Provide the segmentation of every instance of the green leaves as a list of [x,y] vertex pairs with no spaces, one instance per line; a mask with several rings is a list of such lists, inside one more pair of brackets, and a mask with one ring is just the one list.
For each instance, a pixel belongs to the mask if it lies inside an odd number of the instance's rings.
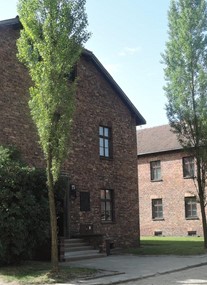
[[72,121],[74,106],[74,99],[76,82],[68,81],[65,75],[70,74],[79,59],[83,45],[91,35],[86,31],[87,19],[85,12],[85,0],[19,0],[18,9],[20,20],[23,26],[20,37],[17,43],[19,60],[25,64],[28,69],[34,85],[30,89],[31,98],[29,104],[32,116],[37,128],[42,148],[46,159],[49,157],[49,151],[52,156],[52,170],[54,183],[57,180],[62,162],[68,149],[69,135]]
[[70,130],[73,116],[76,81],[67,80],[66,76],[71,73],[78,61],[81,54],[83,45],[89,37],[89,33],[86,31],[87,19],[85,12],[85,0],[19,0],[18,9],[20,20],[23,26],[20,37],[17,43],[19,60],[25,64],[29,71],[33,84],[30,89],[30,99],[29,104],[32,117],[36,125],[41,145],[45,156],[47,167],[47,182],[49,198],[52,242],[51,253],[51,257],[54,271],[58,271],[57,224],[54,196],[54,186],[59,177],[61,165],[68,152]]
[[198,192],[201,211],[205,248],[207,248],[207,234],[205,206],[206,204],[206,192],[207,154],[206,150],[207,142],[207,32],[207,5],[205,0],[172,0],[168,16],[169,26],[169,37],[163,57],[164,68],[166,82],[165,91],[168,101],[166,105],[167,115],[171,126],[173,130],[177,135],[180,143],[185,148],[195,157],[196,165],[196,184]]
[[49,215],[46,186],[46,178],[45,173],[23,165],[17,158],[16,153],[14,150],[0,146],[0,229],[0,265],[5,264],[18,263],[23,259],[30,258],[33,253],[36,246],[42,244],[49,236]]
[[[165,65],[164,73],[165,73],[166,84],[164,89],[168,100],[166,107],[168,119],[171,125],[177,133],[181,142],[188,142],[188,146],[195,147],[195,142],[198,144],[205,139],[207,144],[207,128],[206,130],[207,114],[206,110],[207,102],[207,50],[206,46],[207,42],[207,9],[205,0],[195,0],[191,1],[187,0],[172,0],[168,16],[169,26],[169,37],[163,57],[163,62]],[[197,134],[201,136],[196,138]]]

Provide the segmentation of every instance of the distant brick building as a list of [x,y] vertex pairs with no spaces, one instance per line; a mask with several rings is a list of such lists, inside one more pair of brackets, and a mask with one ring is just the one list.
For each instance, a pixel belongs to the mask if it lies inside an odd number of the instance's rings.
[[137,134],[138,148],[138,171],[139,193],[140,215],[140,232],[142,236],[149,235],[179,236],[194,235],[202,235],[202,223],[200,210],[200,206],[197,202],[195,185],[193,180],[194,174],[194,158],[185,153],[179,143],[175,134],[170,131],[170,125],[164,125],[151,128],[138,130]]
[[[62,170],[68,179],[69,185],[65,192],[62,235],[70,237],[88,233],[95,234],[100,234],[111,239],[115,246],[127,246],[136,244],[138,240],[139,228],[137,161],[136,125],[144,124],[145,120],[98,60],[93,53],[85,50],[77,66],[78,85],[75,98],[76,104],[72,133],[71,151],[65,162]],[[0,22],[0,104],[1,119],[0,124],[0,144],[7,145],[15,145],[21,152],[24,160],[31,166],[44,167],[45,162],[40,148],[38,144],[38,138],[35,126],[31,119],[28,104],[29,94],[28,89],[31,84],[26,68],[17,61],[16,54],[16,41],[19,36],[20,25],[18,19],[16,18]]]

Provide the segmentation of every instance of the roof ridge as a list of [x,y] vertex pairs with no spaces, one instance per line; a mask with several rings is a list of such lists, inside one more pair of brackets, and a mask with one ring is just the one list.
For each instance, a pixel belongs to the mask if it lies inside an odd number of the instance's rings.
[[146,127],[138,129],[137,128],[137,132],[141,131],[154,129],[164,127],[170,126],[169,127],[171,126],[168,124],[164,124],[162,125],[153,126],[149,127]]

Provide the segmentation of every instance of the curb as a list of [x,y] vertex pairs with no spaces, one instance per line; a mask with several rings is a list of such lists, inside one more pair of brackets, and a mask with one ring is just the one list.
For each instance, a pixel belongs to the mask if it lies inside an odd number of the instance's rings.
[[[152,274],[149,275],[132,278],[131,278],[124,280],[114,281],[110,281],[106,283],[93,283],[93,285],[104,285],[119,284],[136,281],[145,279],[160,275],[164,275],[176,272],[187,270],[193,268],[204,266],[206,266],[207,264],[207,262],[203,262],[203,263],[192,265],[186,266],[181,268],[169,270],[164,272],[159,272]],[[124,272],[120,272],[119,274],[118,272],[114,274],[113,273],[95,277],[93,278],[86,279],[82,279],[82,280],[78,282],[80,282],[83,284],[85,284],[82,282],[86,281],[95,280],[101,278],[113,276],[125,274]],[[67,285],[67,284],[68,283],[64,284]],[[78,284],[80,283],[76,283]]]

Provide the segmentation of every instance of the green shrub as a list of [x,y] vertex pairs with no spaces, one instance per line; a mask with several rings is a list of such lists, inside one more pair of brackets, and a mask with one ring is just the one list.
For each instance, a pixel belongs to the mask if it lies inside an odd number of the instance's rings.
[[36,247],[42,244],[49,236],[49,215],[45,173],[43,171],[25,166],[19,159],[18,153],[12,149],[0,146],[0,229],[0,264],[8,264],[17,263],[24,259],[31,258],[34,253]]

